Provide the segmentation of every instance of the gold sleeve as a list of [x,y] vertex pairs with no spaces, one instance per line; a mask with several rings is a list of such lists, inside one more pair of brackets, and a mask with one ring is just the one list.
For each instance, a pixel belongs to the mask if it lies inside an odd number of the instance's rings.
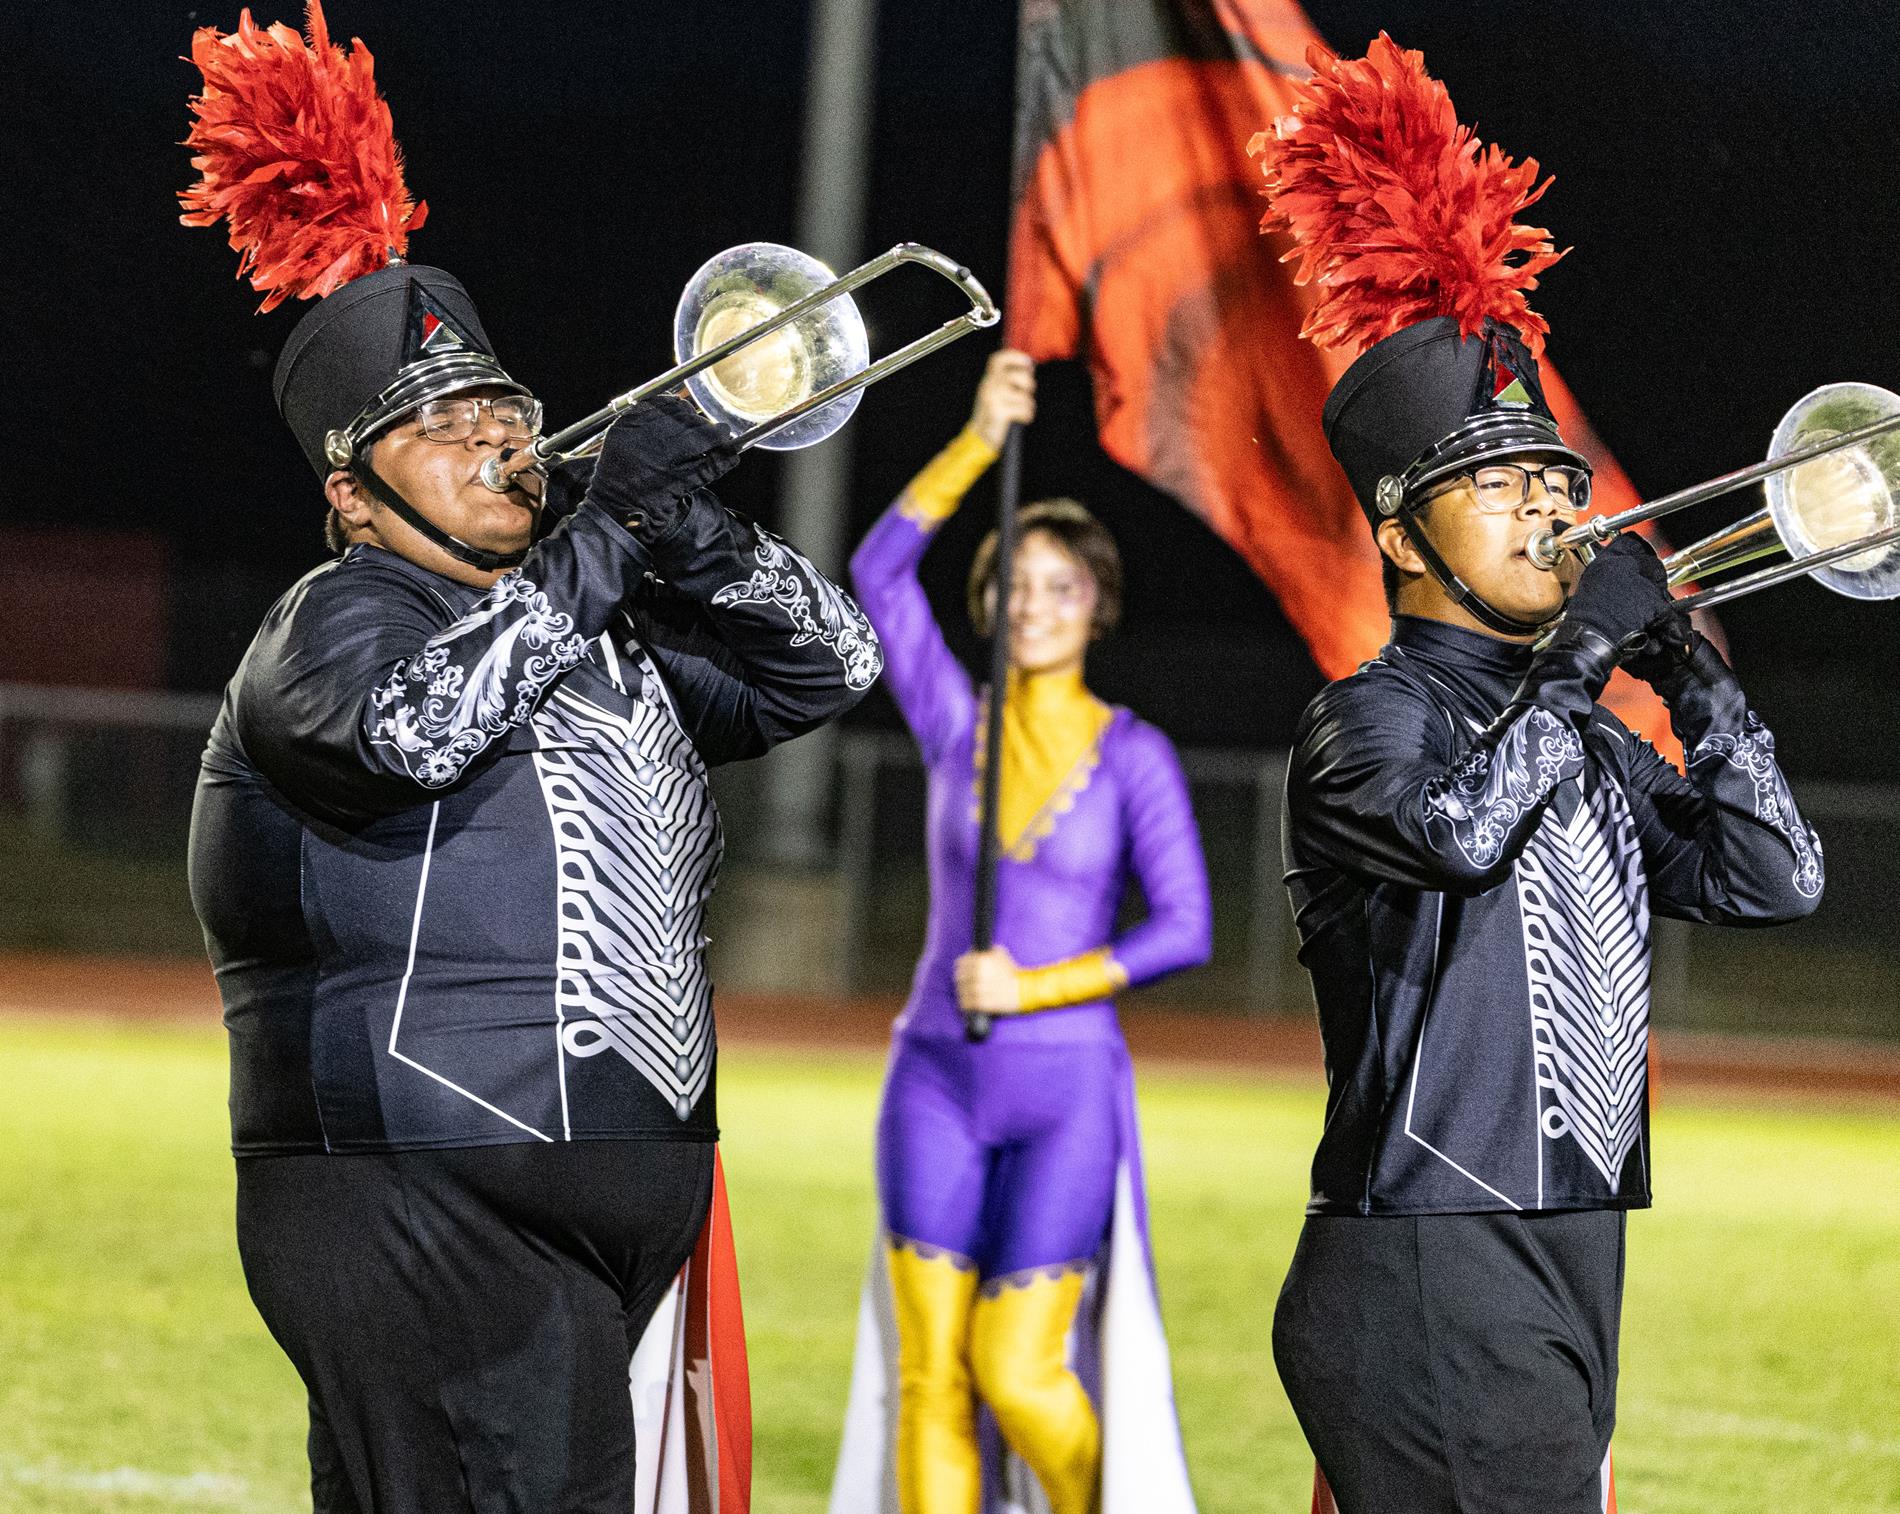
[[1088,1002],[1109,997],[1127,985],[1128,974],[1108,948],[1102,948],[1047,965],[1017,970],[1022,1011],[1027,1012]]
[[972,427],[967,427],[910,481],[900,500],[901,514],[921,525],[933,528],[953,514],[970,487],[995,460],[998,454]]

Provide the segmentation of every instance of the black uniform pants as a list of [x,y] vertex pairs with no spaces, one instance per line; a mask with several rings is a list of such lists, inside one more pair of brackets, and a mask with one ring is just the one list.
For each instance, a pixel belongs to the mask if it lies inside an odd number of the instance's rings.
[[1308,1217],[1280,1297],[1273,1325],[1274,1355],[1284,1386],[1343,1514],[1601,1514],[1600,1472],[1613,1430],[1624,1253],[1624,1217],[1620,1210],[1395,1217]]
[[316,1514],[625,1514],[632,1505],[635,1450],[628,1372],[631,1354],[667,1286],[691,1254],[711,1199],[713,1148],[706,1143],[601,1141],[360,1155],[253,1157],[238,1161],[237,1232],[247,1283],[264,1321],[297,1368],[309,1392],[313,1503]]

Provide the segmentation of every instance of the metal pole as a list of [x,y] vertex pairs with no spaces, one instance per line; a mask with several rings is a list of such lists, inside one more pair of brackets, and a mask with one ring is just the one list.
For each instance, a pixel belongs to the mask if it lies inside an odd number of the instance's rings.
[[1286,780],[1286,754],[1275,753],[1262,760],[1254,787],[1254,841],[1250,887],[1249,952],[1253,991],[1248,1001],[1250,1014],[1275,1014],[1283,1012],[1286,993],[1285,966],[1289,951],[1289,919],[1287,898],[1282,880],[1283,864],[1280,808]]
[[875,883],[875,822],[881,743],[875,732],[849,731],[841,734],[841,783],[840,868],[844,885],[840,986],[847,995],[865,991],[864,972],[872,893]]
[[[877,12],[876,0],[815,0],[812,15],[797,234],[798,246],[839,272],[857,263],[863,246]],[[770,861],[808,867],[826,861],[824,818],[830,795],[837,743],[836,731],[828,725],[771,753],[765,763],[766,802],[762,840]],[[827,441],[785,456],[779,518],[784,534],[828,576],[842,572],[846,528],[850,513],[850,427]]]
[[[978,870],[975,885],[974,948],[982,952],[994,944],[1000,850],[999,821],[1003,718],[1010,671],[1009,602],[1017,537],[1017,510],[1021,487],[1022,426],[1011,424],[1006,436],[999,465],[998,516],[998,543],[995,561],[995,588],[990,630],[990,676],[985,737],[985,762],[980,821]],[[993,1017],[976,1011],[965,1016],[966,1039],[976,1043],[988,1038]]]

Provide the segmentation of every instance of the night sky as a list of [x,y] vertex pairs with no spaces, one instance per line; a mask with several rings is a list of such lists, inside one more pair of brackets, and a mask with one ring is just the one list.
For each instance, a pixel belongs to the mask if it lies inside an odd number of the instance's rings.
[[[1557,175],[1537,215],[1572,252],[1534,301],[1554,327],[1550,351],[1608,444],[1649,495],[1757,460],[1782,411],[1814,385],[1850,377],[1900,389],[1894,262],[1900,231],[1900,7],[1695,0],[1339,4],[1308,9],[1341,51],[1360,51],[1379,26],[1420,49],[1479,134]],[[259,316],[220,233],[180,228],[174,194],[191,176],[181,139],[197,72],[181,59],[195,24],[234,25],[237,8],[23,3],[7,15],[7,387],[17,471],[0,510],[14,529],[145,530],[165,537],[174,562],[168,678],[175,688],[216,689],[229,674],[268,602],[321,555],[316,484],[270,404],[269,367],[299,311]],[[753,0],[487,5],[331,0],[332,32],[366,37],[428,218],[411,257],[450,268],[471,288],[506,365],[537,388],[557,425],[664,367],[677,292],[703,258],[736,241],[793,239],[806,39],[804,5]],[[1191,742],[1280,744],[1319,679],[1262,588],[1200,525],[1105,462],[1093,443],[1084,375],[1052,367],[1028,454],[1027,487],[1082,496],[1111,522],[1132,561],[1127,630],[1097,655],[1094,681]],[[999,0],[885,0],[866,252],[910,238],[959,256],[1001,293],[1015,8]],[[1878,778],[1899,732],[1889,674],[1900,654],[1900,616],[1801,584],[1724,611],[1739,668],[1797,775]],[[981,336],[872,391],[844,436],[855,461],[852,539],[961,420],[988,344]],[[722,488],[735,505],[775,516],[778,464],[754,453]],[[947,609],[981,522],[973,509],[950,527],[929,568]],[[918,314],[881,299],[870,313],[893,342],[952,313],[920,275]],[[1672,533],[1685,541],[1731,513],[1708,508]],[[301,18],[265,0],[259,20]]]

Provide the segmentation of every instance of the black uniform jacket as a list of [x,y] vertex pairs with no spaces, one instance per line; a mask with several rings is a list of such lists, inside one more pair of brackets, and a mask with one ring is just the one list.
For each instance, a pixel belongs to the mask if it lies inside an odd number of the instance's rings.
[[715,1129],[713,1031],[702,922],[723,847],[707,767],[754,755],[839,713],[870,687],[882,665],[876,637],[853,601],[790,548],[698,491],[657,539],[644,541],[586,503],[488,591],[465,587],[377,547],[359,546],[307,575],[272,608],[229,686],[204,758],[190,835],[190,885],[220,986],[230,1036],[233,1143],[238,1154],[376,1150],[594,1138],[710,1139]]
[[1397,617],[1390,645],[1354,674],[1323,689],[1304,714],[1289,770],[1284,834],[1286,878],[1316,996],[1330,1088],[1308,1213],[1391,1214],[1646,1206],[1650,1193],[1647,1098],[1649,916],[1743,925],[1782,922],[1811,912],[1822,890],[1822,853],[1775,761],[1773,742],[1715,649],[1703,642],[1664,692],[1687,756],[1687,778],[1588,696],[1583,650],[1532,649],[1431,621]]

